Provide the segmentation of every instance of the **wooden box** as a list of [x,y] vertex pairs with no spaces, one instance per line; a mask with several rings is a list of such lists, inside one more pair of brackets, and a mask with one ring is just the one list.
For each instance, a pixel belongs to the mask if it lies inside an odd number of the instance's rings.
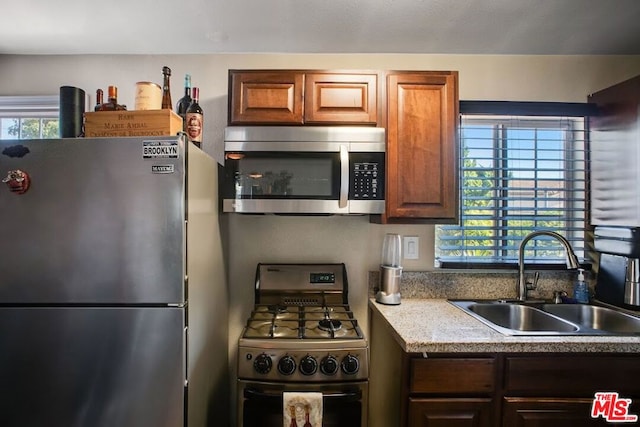
[[84,133],[86,138],[101,137],[128,137],[151,136],[172,136],[183,130],[182,118],[171,110],[164,109],[162,110],[117,111],[86,112],[84,115]]

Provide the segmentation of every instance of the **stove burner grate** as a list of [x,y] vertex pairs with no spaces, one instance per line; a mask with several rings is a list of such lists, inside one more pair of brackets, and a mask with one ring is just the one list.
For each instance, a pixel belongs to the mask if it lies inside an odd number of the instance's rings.
[[272,304],[256,305],[248,320],[243,334],[244,338],[293,339],[310,339],[314,340],[327,339],[361,339],[362,335],[357,320],[353,318],[353,314],[347,305],[333,305],[301,306],[289,305],[275,302]]

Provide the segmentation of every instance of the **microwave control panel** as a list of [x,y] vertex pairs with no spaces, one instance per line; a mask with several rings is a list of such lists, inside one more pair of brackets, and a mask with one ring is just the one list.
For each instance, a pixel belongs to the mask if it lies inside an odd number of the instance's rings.
[[[354,200],[384,200],[384,153],[357,153],[358,155],[351,159],[350,164],[350,174],[349,199]],[[382,156],[377,155],[382,154]]]

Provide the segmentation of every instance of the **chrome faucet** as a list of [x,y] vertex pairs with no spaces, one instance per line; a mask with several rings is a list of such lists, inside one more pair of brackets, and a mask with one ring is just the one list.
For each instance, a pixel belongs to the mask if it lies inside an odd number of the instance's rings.
[[537,276],[532,285],[526,283],[524,268],[524,259],[525,247],[529,240],[542,235],[552,237],[559,241],[562,245],[565,251],[567,269],[575,269],[579,268],[579,262],[568,241],[562,236],[556,232],[545,230],[537,230],[539,231],[534,231],[524,237],[519,246],[518,265],[519,273],[517,287],[517,295],[518,300],[523,301],[527,300],[527,296],[528,290],[536,289],[537,283]]

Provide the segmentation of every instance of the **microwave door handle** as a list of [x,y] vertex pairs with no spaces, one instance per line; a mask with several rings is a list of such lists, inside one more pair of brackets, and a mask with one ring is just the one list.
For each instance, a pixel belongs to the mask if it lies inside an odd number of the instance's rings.
[[349,179],[349,155],[347,147],[348,146],[342,145],[340,147],[340,187],[339,204],[339,208],[346,208],[348,203]]

